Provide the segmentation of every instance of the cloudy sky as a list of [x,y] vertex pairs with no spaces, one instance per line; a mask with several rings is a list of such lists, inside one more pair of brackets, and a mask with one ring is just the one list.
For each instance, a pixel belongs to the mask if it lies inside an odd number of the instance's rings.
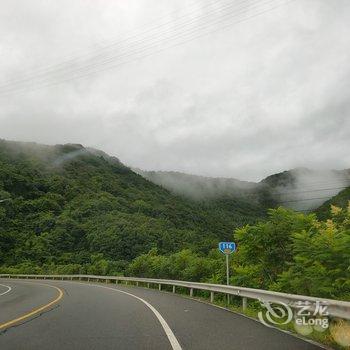
[[258,180],[269,174],[299,166],[318,168],[350,168],[350,4],[348,0],[131,0],[2,0],[0,6],[0,138],[51,144],[62,143],[78,143],[101,149],[120,158],[126,164],[149,170],[173,170],[209,176],[234,177],[249,180]]

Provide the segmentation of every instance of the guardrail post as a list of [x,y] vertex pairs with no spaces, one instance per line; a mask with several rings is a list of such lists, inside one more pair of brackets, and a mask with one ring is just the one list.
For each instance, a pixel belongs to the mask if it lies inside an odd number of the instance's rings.
[[211,292],[210,295],[210,302],[213,303],[214,301],[214,292]]
[[88,283],[90,280],[89,276],[87,279]]
[[161,284],[159,284],[159,291],[161,291]]
[[242,299],[242,305],[243,311],[246,311],[247,307],[247,299],[248,298],[244,297]]
[[128,281],[126,279],[125,283],[126,282],[125,284],[128,285]]
[[147,288],[150,288],[150,283],[147,283]]
[[177,292],[176,291],[176,287],[177,286],[173,285],[172,290],[173,293]]
[[193,288],[190,288],[190,297],[193,297]]
[[139,286],[139,282],[137,280],[136,284],[137,288]]
[[107,284],[108,283],[108,279],[105,279],[105,283]]

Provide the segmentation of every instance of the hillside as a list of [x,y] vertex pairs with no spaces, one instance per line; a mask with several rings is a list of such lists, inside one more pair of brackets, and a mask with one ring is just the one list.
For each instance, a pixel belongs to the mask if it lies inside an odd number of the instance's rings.
[[[313,215],[304,215],[282,208],[271,210],[266,218],[266,208],[242,197],[238,199],[231,197],[224,192],[219,196],[204,200],[194,200],[178,196],[135,173],[116,158],[97,150],[74,144],[47,146],[30,143],[0,141],[0,200],[9,199],[0,202],[0,271],[6,273],[72,273],[112,275],[123,273],[127,275],[179,279],[218,283],[225,283],[226,274],[223,257],[217,248],[218,241],[233,239],[239,247],[231,260],[232,275],[229,283],[235,285],[349,300],[348,273],[346,269],[349,254],[348,211],[341,216],[328,215],[336,224],[330,226],[330,221],[317,221]],[[267,178],[260,193],[269,188],[276,189],[290,183],[290,171]],[[348,189],[338,196],[348,196]],[[300,171],[292,171],[293,179]]]
[[348,207],[350,199],[350,187],[348,187],[332,198],[324,203],[318,208],[315,210],[315,214],[316,212],[318,218],[322,220],[326,219],[330,217],[330,209],[331,205],[337,206],[337,207],[345,209]]
[[251,182],[238,180],[233,178],[213,178],[187,174],[178,172],[167,171],[144,171],[139,168],[134,170],[148,180],[178,195],[198,202],[213,203],[225,203],[226,205],[232,201],[237,203],[253,205],[266,209],[274,206],[275,204],[269,193],[269,189],[267,185]]
[[350,169],[340,170],[316,170],[305,168],[296,168],[291,170],[269,176],[260,182],[271,188],[271,194],[278,204],[295,210],[304,211],[310,211],[319,207],[323,203],[337,194],[346,187],[350,185]]
[[266,208],[280,206],[284,206],[295,210],[308,211],[316,208],[350,184],[350,170],[315,170],[304,168],[296,168],[286,171],[271,175],[259,182],[249,182],[228,178],[212,178],[185,174],[177,172],[149,171],[135,170],[140,174],[147,179],[163,187],[176,194],[199,201],[204,200],[208,202],[225,198],[225,200],[248,201],[262,206]]
[[133,169],[138,173],[152,182],[157,184],[172,191],[172,192],[198,200],[204,200],[218,198],[226,196],[238,196],[250,190],[254,190],[256,187],[256,183],[252,182],[248,182],[230,178],[214,178],[192,175],[178,172],[168,171],[144,171],[140,169]]
[[0,140],[0,199],[11,199],[0,204],[0,264],[14,265],[23,262],[38,264],[78,264],[91,262],[102,257],[117,262],[122,266],[135,257],[156,247],[161,254],[175,252],[188,246],[195,251],[206,252],[216,246],[218,241],[230,238],[234,228],[243,224],[255,222],[266,214],[264,208],[244,202],[231,201],[227,204],[224,199],[210,204],[196,203],[172,194],[167,190],[148,181],[121,163],[117,158],[111,157],[100,151],[73,144],[49,146]]

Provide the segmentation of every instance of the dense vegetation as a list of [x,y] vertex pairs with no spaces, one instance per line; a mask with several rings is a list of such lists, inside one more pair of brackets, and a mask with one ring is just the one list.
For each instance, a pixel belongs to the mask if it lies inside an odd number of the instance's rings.
[[329,200],[325,202],[325,203],[315,210],[315,212],[320,219],[325,219],[329,217],[329,214],[331,205],[339,207],[345,209],[347,206],[350,199],[350,187],[347,187],[347,188],[343,190]]
[[[270,210],[269,220],[253,226],[248,225],[234,232],[234,239],[238,244],[239,249],[233,256],[231,263],[231,284],[249,287],[275,290],[292,293],[350,300],[350,203],[347,209],[332,207],[331,219],[324,222],[318,220],[314,214],[308,215],[301,214],[282,208]],[[206,257],[187,250],[183,250],[177,253],[167,256],[158,255],[156,250],[152,250],[147,254],[137,257],[129,266],[127,272],[131,275],[201,281],[209,281],[215,283],[225,283],[225,272],[224,257],[215,248]]]
[[173,253],[186,248],[205,255],[220,240],[229,238],[233,227],[255,222],[266,215],[266,211],[260,206],[252,205],[247,202],[221,199],[205,205],[185,200],[146,180],[132,171],[117,160],[99,151],[87,149],[79,145],[45,146],[34,144],[0,141],[0,199],[8,198],[11,200],[0,203],[0,265],[7,266],[19,265],[22,270],[63,268],[68,270],[83,266],[89,272],[123,271],[128,262],[134,258],[157,247],[159,254]]
[[0,268],[1,272],[28,273],[58,273],[125,274],[130,275],[225,283],[224,257],[216,248],[219,240],[235,240],[240,248],[231,258],[231,283],[236,285],[350,300],[350,207],[337,208],[333,206],[328,220],[319,221],[315,214],[306,215],[282,208],[270,209],[268,219],[264,215],[264,208],[247,202],[224,198],[210,201],[206,204],[191,201],[176,196],[136,174],[117,160],[97,151],[84,148],[78,145],[67,145],[54,147],[13,143],[0,141],[0,199],[11,199],[0,204]]

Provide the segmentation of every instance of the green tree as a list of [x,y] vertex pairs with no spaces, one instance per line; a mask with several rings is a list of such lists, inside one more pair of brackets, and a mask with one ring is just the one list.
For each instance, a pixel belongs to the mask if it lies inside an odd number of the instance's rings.
[[234,256],[234,272],[232,282],[238,285],[257,288],[268,288],[272,283],[276,281],[278,275],[284,271],[293,258],[293,253],[292,246],[294,233],[311,227],[316,219],[314,215],[304,215],[281,207],[269,211],[269,220],[253,226],[248,225],[235,231],[234,238],[238,245],[238,249]]
[[347,209],[343,209],[332,206],[332,218],[324,222],[314,221],[313,225],[309,228],[293,234],[293,260],[290,265],[289,269],[281,274],[274,288],[278,290],[288,291],[300,294],[304,294],[332,298],[339,298],[343,300],[350,300],[350,203]]

